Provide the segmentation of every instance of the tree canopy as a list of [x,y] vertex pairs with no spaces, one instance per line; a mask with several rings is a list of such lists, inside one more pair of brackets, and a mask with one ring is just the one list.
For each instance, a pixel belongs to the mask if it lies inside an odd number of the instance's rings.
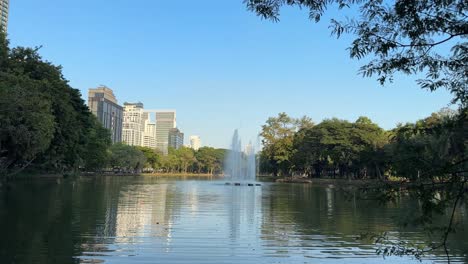
[[5,175],[12,175],[27,167],[54,172],[76,171],[81,167],[89,166],[95,168],[98,162],[103,160],[107,149],[110,144],[110,137],[91,113],[81,97],[79,90],[70,87],[67,80],[62,75],[61,67],[53,64],[42,59],[38,52],[38,48],[29,48],[17,47],[11,49],[5,35],[0,32],[0,174]]
[[[412,123],[400,124],[394,129],[386,131],[366,117],[360,117],[354,122],[335,118],[327,119],[316,125],[299,128],[292,125],[294,119],[281,112],[278,117],[269,118],[263,127],[262,134],[265,146],[260,155],[261,173],[277,175],[278,170],[287,175],[298,175],[314,178],[369,179],[373,184],[362,188],[362,195],[366,198],[378,199],[384,202],[393,201],[404,195],[411,195],[421,206],[420,211],[414,213],[412,218],[403,220],[404,224],[415,224],[426,228],[432,235],[439,234],[442,238],[428,247],[429,249],[446,248],[449,234],[455,231],[454,211],[462,203],[467,201],[468,145],[468,111],[463,109],[456,110],[444,109],[428,117]],[[424,252],[420,250],[401,246],[388,251],[382,248],[381,254],[411,254],[419,258]],[[450,222],[435,226],[434,220],[437,216],[451,213]]]

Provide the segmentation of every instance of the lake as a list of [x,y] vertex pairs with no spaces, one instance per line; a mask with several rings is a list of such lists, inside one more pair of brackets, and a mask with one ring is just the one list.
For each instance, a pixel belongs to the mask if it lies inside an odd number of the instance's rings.
[[[359,239],[361,234],[388,232],[389,236],[417,244],[428,241],[423,232],[416,228],[400,228],[397,222],[415,211],[417,201],[403,198],[397,203],[380,204],[371,200],[361,200],[332,185],[262,183],[262,186],[227,186],[223,180],[206,178],[162,177],[115,177],[57,179],[15,182],[9,191],[0,192],[0,263],[247,263],[420,263],[412,257],[389,257],[384,259],[376,253],[376,246],[371,241]],[[468,260],[468,246],[467,207],[462,207],[456,215],[457,222],[464,223],[456,234],[451,235],[452,240],[450,246],[452,261],[462,263]],[[446,262],[442,251],[423,258],[423,263]]]

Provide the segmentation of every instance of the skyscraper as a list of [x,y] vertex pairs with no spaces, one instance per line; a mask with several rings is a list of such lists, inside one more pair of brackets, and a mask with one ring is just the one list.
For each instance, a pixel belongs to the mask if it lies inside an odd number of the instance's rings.
[[143,135],[145,130],[145,114],[143,108],[143,103],[127,103],[127,101],[124,105],[123,119],[122,140],[125,143],[132,146],[142,146],[143,139]]
[[175,128],[174,128],[169,131],[169,146],[175,149],[178,149],[183,146],[184,136],[184,135],[179,129]]
[[5,33],[7,30],[8,24],[9,6],[9,0],[0,0],[0,27]]
[[165,111],[159,110],[155,111],[156,119],[156,140],[157,148],[164,153],[162,154],[168,154],[169,138],[169,131],[174,128],[176,128],[176,110],[167,110]]
[[195,136],[190,136],[190,144],[191,148],[197,151],[201,146],[201,141],[200,136],[194,135]]
[[156,149],[156,123],[152,122],[151,117],[151,113],[146,111],[143,113],[144,123],[144,129],[142,141],[142,146],[147,147],[154,149]]
[[99,86],[101,87],[89,89],[88,94],[88,104],[90,111],[94,114],[104,127],[110,130],[112,143],[121,142],[122,136],[123,108],[118,103],[111,89],[105,86]]

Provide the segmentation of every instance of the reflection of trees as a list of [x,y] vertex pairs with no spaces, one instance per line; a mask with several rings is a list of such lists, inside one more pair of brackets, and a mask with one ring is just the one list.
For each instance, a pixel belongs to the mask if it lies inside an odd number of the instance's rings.
[[[340,250],[349,247],[373,250],[356,242],[354,236],[361,233],[390,231],[394,234],[413,241],[424,239],[416,233],[404,232],[416,230],[399,228],[397,222],[418,207],[418,203],[410,197],[404,197],[395,204],[379,205],[372,201],[353,199],[346,200],[340,189],[316,187],[307,185],[288,185],[266,184],[262,187],[236,186],[218,186],[213,188],[195,184],[172,184],[163,180],[108,177],[94,179],[88,178],[74,180],[26,183],[16,183],[8,193],[0,193],[0,230],[2,234],[0,241],[0,263],[78,263],[72,256],[83,256],[95,259],[101,254],[111,254],[114,249],[132,249],[135,245],[135,237],[151,237],[152,252],[160,250],[173,250],[173,235],[188,236],[195,241],[202,238],[220,239],[231,238],[231,245],[212,253],[222,255],[243,255],[246,246],[261,249],[262,253],[270,256],[302,254],[314,247],[320,252],[325,245]],[[450,246],[455,252],[466,252],[468,231],[460,229],[457,233],[451,235],[454,242]],[[468,207],[464,206],[456,215],[457,222],[466,225]],[[181,228],[177,234],[172,234],[174,222]]]
[[133,237],[139,234],[147,232],[152,236],[165,238],[169,237],[172,213],[182,203],[173,201],[182,199],[172,189],[168,189],[167,184],[148,185],[142,184],[135,184],[134,178],[126,178],[104,177],[102,178],[84,178],[76,180],[61,180],[27,184],[17,183],[9,193],[0,193],[0,228],[2,235],[0,242],[0,263],[76,263],[80,261],[72,256],[105,254],[110,250],[107,245],[117,242],[124,242],[126,237]]
[[3,193],[0,202],[0,225],[3,237],[0,241],[1,254],[0,255],[0,263],[74,263],[79,261],[72,259],[72,256],[81,255],[82,251],[89,250],[89,244],[97,244],[90,234],[102,233],[101,227],[96,224],[105,222],[107,203],[112,197],[112,189],[100,187],[96,188],[96,181],[102,180],[88,180],[84,181],[55,181],[26,184],[19,183],[8,193]]
[[[379,204],[376,200],[362,200],[352,193],[345,195],[340,188],[312,186],[308,185],[287,184],[283,185],[271,185],[271,195],[266,196],[263,202],[263,223],[262,230],[263,238],[277,241],[278,245],[290,246],[299,243],[305,246],[316,245],[320,246],[329,245],[346,247],[358,245],[362,249],[370,249],[373,243],[367,240],[368,246],[364,245],[358,242],[366,243],[366,241],[355,241],[360,234],[389,232],[393,236],[416,243],[427,242],[426,237],[422,236],[422,232],[411,227],[402,228],[399,224],[406,219],[409,214],[414,214],[418,209],[418,203],[409,196],[402,198],[394,203]],[[467,243],[464,238],[468,230],[453,235],[453,240],[458,242],[451,245],[451,249],[459,254],[466,252]],[[467,225],[466,206],[457,215],[458,222]],[[292,239],[296,236],[301,239]]]

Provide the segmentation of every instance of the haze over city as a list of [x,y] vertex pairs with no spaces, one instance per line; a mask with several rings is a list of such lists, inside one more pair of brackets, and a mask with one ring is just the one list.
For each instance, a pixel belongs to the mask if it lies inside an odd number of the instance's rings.
[[363,78],[357,74],[362,62],[350,60],[347,49],[351,38],[336,39],[330,36],[329,19],[335,14],[331,12],[318,24],[310,23],[306,10],[284,8],[280,23],[265,22],[248,12],[242,1],[97,1],[93,0],[71,1],[54,0],[46,1],[24,0],[14,2],[10,8],[8,35],[12,46],[42,46],[40,52],[44,59],[62,64],[65,76],[73,87],[80,89],[83,98],[87,99],[87,90],[102,84],[112,88],[119,102],[142,102],[148,109],[176,109],[179,128],[187,135],[200,135],[204,145],[227,148],[234,129],[239,128],[243,138],[255,139],[266,119],[283,111],[296,118],[307,114],[317,123],[326,118],[336,117],[353,121],[363,114],[386,129],[394,127],[397,122],[413,122],[447,106],[451,98],[450,94],[442,90],[432,93],[421,89],[414,81],[417,77],[397,76],[394,84],[383,87],[373,78]]

